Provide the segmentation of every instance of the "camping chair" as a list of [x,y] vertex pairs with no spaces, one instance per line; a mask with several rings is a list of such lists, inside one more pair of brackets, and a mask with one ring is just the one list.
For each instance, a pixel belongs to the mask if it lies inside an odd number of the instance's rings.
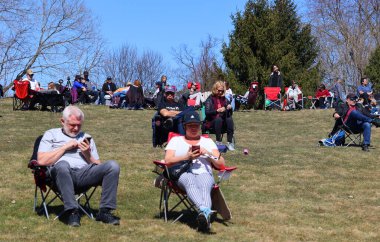
[[161,147],[167,142],[168,136],[168,130],[163,127],[164,121],[164,120],[161,115],[158,114],[158,112],[156,112],[153,117],[152,120],[152,141],[153,147]]
[[[53,180],[50,176],[50,172],[46,166],[39,166],[37,162],[37,154],[39,145],[42,138],[42,135],[37,138],[35,142],[32,156],[27,167],[31,169],[34,176],[35,185],[34,200],[34,204],[33,211],[37,212],[37,214],[44,214],[48,220],[50,218],[48,208],[48,206],[54,202],[57,198],[62,201],[62,197],[55,185]],[[79,209],[91,219],[95,219],[94,218],[90,204],[90,200],[95,192],[97,187],[93,187],[86,191],[78,192],[76,197],[79,207]],[[59,218],[65,211],[61,211],[54,219],[55,220]],[[41,198],[41,202],[38,207],[38,192]],[[84,203],[80,203],[82,198],[84,198]]]
[[[155,160],[153,162],[155,166],[153,172],[159,175],[154,181],[154,185],[161,190],[160,201],[159,205],[160,217],[164,217],[165,222],[168,222],[168,217],[175,209],[181,205],[183,205],[187,211],[193,212],[197,212],[194,205],[187,196],[186,192],[179,188],[176,183],[170,179],[170,176],[165,176],[164,173],[169,174],[168,167],[164,161]],[[224,167],[220,169],[213,168],[218,171],[218,178],[215,183],[211,193],[212,203],[212,209],[217,211],[221,216],[224,220],[228,220],[232,217],[229,209],[226,203],[222,192],[219,185],[223,181],[228,179],[232,172],[238,167]],[[173,193],[179,199],[173,202],[173,206],[169,206],[169,199]],[[172,223],[174,223],[180,219],[184,214],[182,211],[179,216],[176,217]]]
[[316,109],[316,105],[315,107],[317,100],[318,102],[318,99],[314,97],[310,96],[308,96],[309,101],[310,99],[310,105],[311,103],[310,109]]
[[268,107],[277,107],[280,111],[281,109],[281,88],[279,87],[264,87],[264,91],[265,101],[264,109],[267,110]]
[[22,109],[23,108],[28,108],[28,107],[24,105],[28,105],[28,102],[30,98],[29,93],[30,88],[30,84],[29,81],[14,80],[14,84],[13,89],[14,87],[13,104],[13,111]]
[[351,145],[360,146],[362,145],[362,131],[354,131],[347,126],[342,119],[342,124],[340,130],[343,130],[345,133],[344,141],[344,145],[347,147]]

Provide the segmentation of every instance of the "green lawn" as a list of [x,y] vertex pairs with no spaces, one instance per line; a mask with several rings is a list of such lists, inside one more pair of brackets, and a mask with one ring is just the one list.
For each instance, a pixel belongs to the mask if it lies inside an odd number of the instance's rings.
[[[211,234],[200,234],[192,226],[192,218],[172,224],[157,218],[160,191],[153,186],[152,160],[163,158],[164,150],[151,146],[151,118],[154,111],[138,111],[112,110],[106,107],[92,106],[81,106],[86,115],[83,129],[93,136],[102,160],[115,159],[122,165],[118,193],[118,209],[115,213],[121,217],[121,226],[102,225],[83,216],[81,228],[71,228],[59,221],[49,220],[32,212],[34,189],[33,177],[27,165],[35,138],[49,128],[58,127],[60,114],[35,111],[12,111],[11,100],[0,100],[0,131],[1,135],[0,150],[0,208],[0,241],[201,241],[344,241],[380,241],[380,170],[379,165],[380,143],[380,129],[372,128],[372,147],[370,153],[362,152],[359,147],[340,148],[323,148],[318,146],[318,140],[326,137],[333,124],[332,110],[306,110],[295,112],[263,111],[237,112],[233,115],[236,126],[236,151],[225,154],[228,165],[239,166],[228,182],[223,184],[222,188],[233,215],[232,220],[226,223],[214,222]],[[93,207],[97,208],[100,195],[100,188],[93,199]],[[249,155],[243,155],[243,148],[249,148]]]

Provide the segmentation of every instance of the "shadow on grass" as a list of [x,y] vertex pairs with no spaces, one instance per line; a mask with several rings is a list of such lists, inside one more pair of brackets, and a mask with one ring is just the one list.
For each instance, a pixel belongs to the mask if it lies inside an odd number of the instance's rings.
[[[168,223],[173,223],[178,222],[184,224],[195,230],[198,230],[198,225],[196,219],[198,214],[194,211],[187,210],[184,210],[180,211],[173,211],[168,213]],[[216,217],[212,220],[212,224],[216,222],[228,227],[230,222],[228,222],[224,220],[217,217]],[[160,219],[164,220],[164,214],[162,213],[154,216],[155,219]],[[206,232],[199,231],[199,232],[207,234],[216,234],[216,232],[211,229],[210,231]]]
[[[68,216],[68,214],[64,212],[64,206],[62,205],[53,205],[47,206],[47,207],[49,218],[49,219],[53,220],[57,219],[61,222],[65,224],[67,224]],[[47,218],[43,207],[41,206],[36,208],[36,213],[38,216],[42,216],[46,218]],[[97,209],[91,209],[90,214],[92,214],[94,219],[95,219],[96,214],[100,211]],[[87,216],[84,212],[80,210],[80,215],[81,217],[85,217]]]

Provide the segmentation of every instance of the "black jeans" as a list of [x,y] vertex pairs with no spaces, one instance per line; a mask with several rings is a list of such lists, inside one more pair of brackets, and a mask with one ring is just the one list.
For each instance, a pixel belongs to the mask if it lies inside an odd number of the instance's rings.
[[223,117],[218,117],[211,121],[211,126],[214,130],[215,131],[216,139],[217,142],[221,142],[222,141],[221,137],[223,130],[224,132],[223,128],[225,128],[227,133],[227,142],[232,142],[234,131],[234,125],[232,117],[222,118]]

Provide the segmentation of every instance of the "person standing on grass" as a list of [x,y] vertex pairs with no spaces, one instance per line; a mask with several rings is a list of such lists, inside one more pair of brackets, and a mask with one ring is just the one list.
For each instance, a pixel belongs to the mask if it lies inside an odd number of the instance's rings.
[[120,168],[117,162],[112,160],[101,163],[94,140],[87,134],[81,131],[84,118],[83,112],[77,106],[68,106],[63,111],[61,120],[62,128],[56,128],[46,131],[41,140],[38,151],[37,158],[38,165],[43,166],[47,166],[51,176],[61,194],[64,205],[64,211],[68,216],[68,220],[67,224],[74,227],[80,226],[80,222],[79,205],[75,198],[75,191],[80,191],[87,190],[94,186],[102,186],[102,192],[99,212],[96,217],[96,220],[108,224],[119,225],[119,219],[110,212],[116,208],[116,199]]

